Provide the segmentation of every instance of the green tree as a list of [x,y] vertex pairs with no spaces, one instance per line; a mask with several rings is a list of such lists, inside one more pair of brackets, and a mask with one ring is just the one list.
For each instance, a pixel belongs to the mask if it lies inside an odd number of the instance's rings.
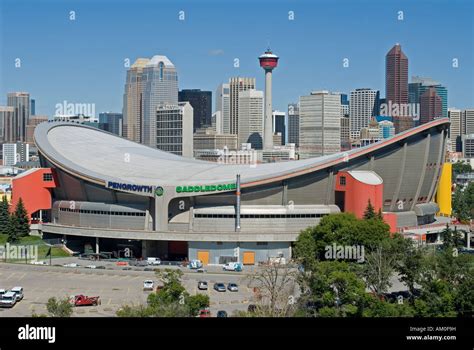
[[305,272],[299,279],[300,287],[302,294],[298,302],[299,309],[297,315],[328,317],[339,317],[360,316],[362,311],[363,300],[366,294],[364,281],[351,269],[349,264],[345,262],[333,261],[315,261]]
[[[12,228],[15,232],[18,237],[24,237],[29,235],[30,231],[29,220],[28,215],[23,202],[21,198],[20,198],[15,208],[15,210],[11,216],[12,222]],[[9,233],[12,234],[12,232]]]
[[452,165],[452,171],[453,179],[457,176],[455,175],[462,174],[472,172],[471,164],[462,162],[457,162]]
[[356,245],[363,246],[366,254],[383,242],[391,240],[390,235],[390,227],[382,220],[374,219],[360,220],[350,213],[338,213],[323,217],[317,226],[309,228],[301,232],[295,244],[294,250],[295,256],[305,267],[311,265],[314,260],[324,260],[325,256],[326,248],[334,244],[355,246]]
[[190,316],[197,316],[200,310],[204,308],[208,308],[210,305],[210,300],[208,295],[204,294],[197,294],[192,296],[188,296],[185,301],[186,304],[189,309]]
[[51,317],[69,317],[72,315],[73,311],[73,306],[70,301],[66,298],[58,300],[54,297],[53,297],[49,299],[48,299],[46,307],[48,312]]
[[8,220],[7,233],[8,234],[7,241],[10,243],[15,243],[19,241],[19,238],[18,231],[16,228],[16,221],[13,215],[11,215]]
[[415,246],[415,242],[410,239],[406,239],[405,254],[401,254],[400,258],[397,262],[395,268],[399,274],[399,278],[401,282],[405,283],[411,295],[410,300],[412,302],[414,301],[415,285],[420,281],[424,258],[424,250],[420,247]]
[[461,222],[465,222],[472,218],[472,213],[474,202],[474,183],[470,183],[463,191],[460,187],[457,187],[454,193],[452,201],[452,207],[454,216]]
[[370,198],[368,201],[368,204],[364,213],[364,219],[369,220],[367,219],[372,219],[376,218],[376,215],[375,210],[371,203]]
[[9,223],[10,217],[9,208],[9,204],[7,200],[6,196],[3,196],[1,201],[0,204],[0,234],[3,234],[8,235],[9,231]]
[[394,251],[390,242],[385,242],[378,246],[368,254],[365,259],[365,263],[363,269],[363,273],[366,283],[370,290],[378,296],[382,296],[382,294],[386,292],[391,285],[391,278],[394,273],[397,255]]

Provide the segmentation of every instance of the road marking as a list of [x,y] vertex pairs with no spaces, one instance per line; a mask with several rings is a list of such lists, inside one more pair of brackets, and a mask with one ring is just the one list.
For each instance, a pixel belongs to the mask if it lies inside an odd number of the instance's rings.
[[108,301],[107,305],[110,305],[112,300],[113,299],[109,298]]
[[12,273],[5,279],[8,280],[13,277],[13,276],[17,274],[17,273],[14,272]]
[[20,276],[18,280],[22,280],[26,275],[27,273],[26,272],[22,274],[21,277]]

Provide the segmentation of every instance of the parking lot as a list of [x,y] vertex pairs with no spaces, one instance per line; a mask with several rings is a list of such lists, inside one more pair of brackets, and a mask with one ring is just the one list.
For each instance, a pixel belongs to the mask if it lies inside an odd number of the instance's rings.
[[[46,313],[46,304],[48,299],[52,297],[61,298],[79,294],[90,296],[100,296],[102,305],[75,308],[74,316],[84,317],[113,316],[120,307],[125,304],[145,304],[149,292],[143,291],[143,281],[147,279],[158,281],[154,272],[136,268],[125,270],[111,263],[104,269],[89,269],[82,267],[91,263],[87,261],[82,261],[83,266],[69,268],[60,266],[43,266],[20,264],[10,264],[0,263],[0,288],[9,289],[15,286],[22,286],[24,290],[24,299],[10,309],[0,307],[0,317],[15,317],[30,316],[34,313]],[[182,283],[190,294],[207,293],[210,297],[211,313],[214,317],[218,310],[225,310],[230,316],[236,310],[246,310],[253,297],[252,289],[247,286],[248,282],[245,273],[225,272],[216,267],[200,273],[184,268],[179,268],[184,272]],[[221,282],[226,285],[231,282],[237,283],[239,287],[239,292],[216,292],[212,287],[215,282]],[[209,288],[206,292],[198,290],[197,285],[200,280],[208,281]],[[59,262],[53,260],[53,264]]]

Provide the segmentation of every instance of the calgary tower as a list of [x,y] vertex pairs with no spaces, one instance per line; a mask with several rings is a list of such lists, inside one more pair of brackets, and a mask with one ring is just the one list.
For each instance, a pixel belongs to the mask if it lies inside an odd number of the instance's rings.
[[267,49],[265,53],[260,56],[259,57],[260,66],[265,70],[265,97],[264,120],[264,134],[263,136],[264,140],[263,149],[268,150],[273,149],[273,143],[272,108],[272,73],[273,69],[277,67],[279,57],[272,53],[271,49]]

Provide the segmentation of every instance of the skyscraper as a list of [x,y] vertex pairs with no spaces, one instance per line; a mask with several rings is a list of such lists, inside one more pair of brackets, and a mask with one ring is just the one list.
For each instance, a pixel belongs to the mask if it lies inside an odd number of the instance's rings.
[[194,132],[198,129],[206,127],[210,127],[212,123],[211,119],[212,113],[212,91],[202,91],[199,89],[185,89],[180,91],[179,90],[178,98],[179,102],[189,102],[193,108],[194,117],[193,118],[193,128]]
[[463,134],[464,129],[463,120],[464,120],[463,116],[463,112],[459,109],[453,108],[448,108],[448,115],[450,122],[449,133],[449,137],[451,144],[451,152],[462,152],[462,142],[461,138]]
[[470,109],[465,109],[463,113],[463,125],[464,125],[463,129],[463,133],[466,134],[474,134],[474,108],[468,108]]
[[[220,118],[222,122],[222,133],[230,134],[230,123],[231,125],[230,116],[230,84],[225,83],[219,85],[216,91],[215,98],[215,111],[220,113]],[[220,132],[219,129],[215,131]]]
[[[232,134],[238,134],[238,130],[239,120],[238,122],[239,114],[239,92],[251,89],[255,89],[256,84],[255,82],[255,78],[239,77],[232,77],[229,82],[230,92],[230,128],[229,132]],[[225,128],[224,130],[225,134],[226,132]]]
[[239,148],[242,143],[251,143],[253,149],[257,149],[259,150],[263,148],[263,131],[264,127],[263,123],[264,109],[264,101],[263,92],[252,89],[251,90],[247,90],[239,92],[239,103],[238,136]]
[[386,55],[386,102],[399,105],[408,103],[408,58],[403,52],[400,44],[397,43]]
[[379,91],[366,88],[362,88],[351,91],[349,107],[350,125],[350,136],[355,139],[359,137],[361,128],[368,127],[370,121],[372,117],[378,115],[378,107]]
[[299,147],[299,135],[300,131],[299,114],[299,104],[297,103],[290,103],[288,106],[288,143],[293,143],[297,147]]
[[123,116],[121,113],[103,112],[104,113],[99,113],[99,128],[101,129],[117,135],[122,136],[123,130]]
[[143,92],[143,79],[142,77],[144,68],[149,61],[149,58],[138,58],[127,72],[123,102],[123,128],[122,132],[123,136],[130,140],[137,142],[142,142],[141,136],[143,121],[142,114]]
[[178,105],[178,77],[176,69],[172,62],[165,56],[156,55],[149,61],[143,69],[143,97],[142,114],[143,118],[142,135],[142,143],[150,146],[155,147],[156,143],[156,112],[159,105]]
[[26,141],[26,127],[28,123],[30,116],[30,97],[29,93],[25,92],[13,92],[7,94],[7,102],[8,106],[13,107],[15,112],[15,117],[14,126],[16,129],[16,141]]
[[189,102],[181,102],[176,105],[168,105],[162,104],[158,105],[155,113],[156,119],[155,125],[156,129],[154,133],[156,135],[154,144],[149,146],[155,147],[163,151],[186,157],[193,158],[193,125],[192,121],[193,117],[193,109]]
[[442,117],[442,101],[436,92],[435,88],[428,88],[420,97],[420,124],[423,124],[438,118]]
[[273,128],[272,133],[275,134],[280,133],[281,135],[281,144],[284,145],[286,144],[286,114],[285,112],[277,111],[273,111],[272,116],[273,121],[272,122]]
[[15,120],[15,108],[8,106],[0,106],[0,143],[9,143],[17,141],[17,130]]
[[426,90],[430,88],[435,88],[436,92],[442,101],[442,117],[448,117],[448,93],[447,88],[438,82],[428,77],[412,76],[412,81],[409,85],[409,103],[420,103],[420,97]]
[[33,115],[35,116],[31,116],[28,124],[26,128],[26,143],[33,145],[34,143],[34,131],[37,125],[43,122],[47,122],[49,118],[45,114],[44,116],[38,115]]
[[301,159],[333,154],[339,152],[341,148],[340,121],[341,101],[339,93],[333,93],[326,91],[316,91],[307,96],[300,96],[300,157]]

